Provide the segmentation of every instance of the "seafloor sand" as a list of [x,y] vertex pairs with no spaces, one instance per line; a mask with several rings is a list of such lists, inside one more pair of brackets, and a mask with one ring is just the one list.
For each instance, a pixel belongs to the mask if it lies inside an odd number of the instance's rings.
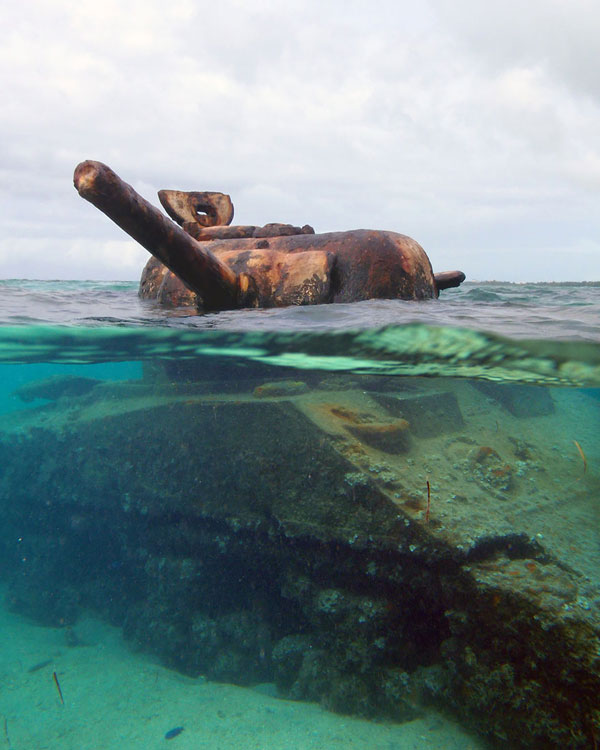
[[[228,750],[330,748],[359,748],[383,750],[420,750],[426,748],[468,750],[482,749],[487,746],[444,717],[434,713],[406,724],[376,723],[332,714],[313,704],[292,702],[271,697],[258,689],[248,689],[187,678],[158,665],[144,655],[130,652],[117,630],[89,617],[79,621],[75,632],[88,645],[67,646],[65,630],[41,627],[2,608],[0,613],[0,748],[19,750],[119,750],[168,747],[173,750]],[[56,670],[66,703],[62,706],[51,675]],[[180,725],[186,729],[171,741],[164,739],[166,731]],[[31,673],[30,668],[50,658],[51,663]]]

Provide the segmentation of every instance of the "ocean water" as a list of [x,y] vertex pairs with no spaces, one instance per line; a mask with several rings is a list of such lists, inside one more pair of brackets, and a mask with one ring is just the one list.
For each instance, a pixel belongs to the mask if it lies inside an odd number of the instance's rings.
[[160,747],[166,740],[187,747],[337,747],[342,742],[368,748],[475,747],[594,748],[600,737],[600,446],[600,284],[467,283],[425,302],[389,301],[197,315],[139,300],[133,282],[0,281],[0,582],[4,587],[0,740],[8,747]]

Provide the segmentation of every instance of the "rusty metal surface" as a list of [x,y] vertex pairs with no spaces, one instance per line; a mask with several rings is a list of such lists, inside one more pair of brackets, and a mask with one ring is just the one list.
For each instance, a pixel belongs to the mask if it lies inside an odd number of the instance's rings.
[[237,277],[231,269],[212,255],[206,245],[202,246],[137,193],[132,187],[120,179],[113,170],[99,162],[85,161],[75,169],[74,184],[80,195],[102,211],[126,232],[163,263],[201,297],[204,309],[230,309],[239,307]]
[[441,272],[434,274],[435,281],[438,291],[444,290],[445,289],[458,287],[466,278],[464,273],[457,270],[451,271]]
[[421,246],[410,237],[390,231],[360,230],[315,234],[312,227],[273,223],[262,226],[228,226],[234,214],[229,195],[213,192],[160,191],[159,198],[169,214],[183,229],[140,196],[108,167],[98,162],[85,161],[76,168],[74,182],[81,196],[93,203],[170,270],[166,271],[152,260],[143,271],[140,286],[140,297],[156,299],[167,305],[192,305],[201,310],[218,310],[257,306],[266,307],[360,301],[371,299],[396,299],[415,300],[436,298],[440,289],[458,285],[465,277],[459,270],[434,276],[429,259]]
[[336,256],[331,302],[347,302],[371,299],[428,299],[438,297],[429,258],[419,244],[409,237],[392,232],[371,230],[355,230],[347,232],[340,232],[317,235],[319,247],[325,247]]
[[[371,299],[429,299],[437,297],[437,291],[429,259],[420,245],[410,238],[396,233],[371,230],[355,230],[344,232],[282,236],[266,239],[246,238],[209,241],[203,244],[217,257],[233,269],[237,274],[246,273],[254,278],[258,291],[257,305],[263,307],[357,301]],[[157,297],[159,286],[143,285],[140,292],[143,297]]]
[[188,222],[204,227],[208,227],[220,225],[229,225],[233,219],[234,209],[230,196],[219,192],[187,192],[175,190],[160,190],[158,194],[159,200],[169,216],[181,226]]
[[184,230],[197,240],[201,242],[220,239],[269,238],[302,234],[315,234],[314,229],[309,225],[299,227],[282,223],[269,223],[261,227],[253,225],[214,226],[206,227],[200,225],[194,221],[187,221],[182,225]]
[[217,249],[218,256],[238,274],[245,273],[254,279],[258,292],[258,307],[274,307],[292,305],[322,304],[331,302],[331,280],[335,259],[331,253],[320,250],[309,250],[299,253],[290,253],[278,248],[279,243],[263,241],[268,247]]

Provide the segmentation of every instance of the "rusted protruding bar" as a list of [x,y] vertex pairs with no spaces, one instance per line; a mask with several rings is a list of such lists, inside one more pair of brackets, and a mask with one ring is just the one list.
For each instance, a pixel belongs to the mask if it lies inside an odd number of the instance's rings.
[[234,271],[219,260],[155,207],[144,199],[129,185],[120,179],[114,171],[102,163],[88,160],[78,165],[74,174],[74,184],[80,195],[99,209],[174,273],[201,298],[204,308],[209,310],[236,309],[248,301],[241,302],[241,292],[238,277]]
[[466,278],[463,272],[457,270],[455,271],[439,272],[433,275],[438,291],[450,288],[458,287]]

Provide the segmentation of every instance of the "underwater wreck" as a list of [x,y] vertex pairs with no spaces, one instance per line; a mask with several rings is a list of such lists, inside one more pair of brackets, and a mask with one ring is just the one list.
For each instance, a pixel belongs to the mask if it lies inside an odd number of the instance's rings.
[[158,196],[170,219],[143,198],[108,167],[100,162],[86,161],[78,165],[74,174],[74,184],[80,195],[102,211],[153,255],[142,272],[139,295],[169,305],[190,305],[202,311],[359,301],[370,299],[435,299],[442,289],[458,286],[466,277],[460,270],[433,274],[429,259],[421,246],[409,237],[389,231],[357,230],[316,234],[310,226],[297,227],[287,224],[271,223],[261,227],[243,225],[231,226],[233,205],[229,196],[221,193],[161,190]]
[[[567,408],[560,394],[542,387],[409,377],[395,378],[305,372],[281,379],[281,368],[236,369],[230,362],[200,356],[199,361],[146,363],[142,380],[110,383],[63,378],[25,385],[18,393],[26,402],[45,397],[43,405],[4,416],[0,434],[0,498],[4,523],[0,559],[9,577],[9,602],[14,609],[49,625],[75,629],[81,612],[89,608],[123,629],[132,644],[160,657],[163,663],[193,677],[247,684],[275,682],[282,697],[315,701],[336,712],[406,721],[433,705],[458,716],[502,747],[553,750],[593,748],[600,733],[600,600],[597,540],[590,496],[598,481],[583,470],[573,447],[557,445],[558,428]],[[599,404],[580,393],[582,415],[596,413]]]
[[[120,382],[61,376],[20,386],[16,394],[29,408],[4,414],[0,429],[0,504],[3,524],[0,557],[12,609],[49,626],[65,628],[65,639],[76,644],[78,617],[90,610],[122,629],[131,644],[190,677],[247,685],[274,683],[281,698],[314,701],[335,712],[403,722],[436,708],[452,714],[500,748],[511,750],[582,750],[596,747],[600,736],[600,610],[597,475],[581,459],[564,427],[578,413],[578,438],[596,439],[600,403],[584,391],[448,377],[393,377],[284,368],[219,354],[206,347],[183,359],[175,351],[144,360],[140,379]],[[186,303],[205,310],[363,299],[363,293],[390,294],[368,249],[371,241],[398,261],[394,295],[415,299],[434,298],[445,284],[460,283],[459,271],[437,280],[423,251],[411,240],[352,233],[314,235],[309,228],[231,227],[232,207],[226,195],[171,192],[160,198],[175,220],[165,217],[103,165],[86,161],[75,171],[76,188],[154,254],[143,274],[141,294],[172,304]],[[220,350],[240,344],[234,333],[220,341]]]

